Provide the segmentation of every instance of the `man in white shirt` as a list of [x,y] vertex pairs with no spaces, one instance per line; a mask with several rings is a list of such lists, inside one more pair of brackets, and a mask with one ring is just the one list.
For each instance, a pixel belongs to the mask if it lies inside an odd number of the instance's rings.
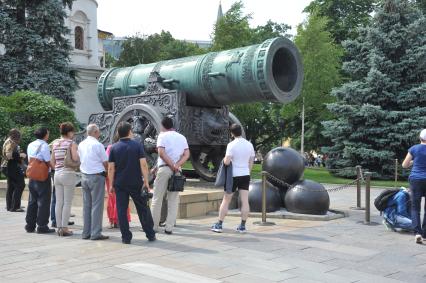
[[155,181],[154,182],[154,189],[151,210],[154,223],[154,230],[158,231],[161,214],[161,210],[164,194],[167,192],[168,208],[165,230],[165,234],[172,234],[172,229],[175,223],[177,215],[179,202],[179,193],[167,191],[169,181],[173,174],[180,171],[182,166],[187,160],[190,154],[186,138],[182,135],[176,132],[173,128],[173,120],[166,116],[162,121],[162,131],[159,135],[157,140],[158,158],[158,169]]
[[101,234],[102,230],[103,211],[104,207],[105,185],[105,181],[108,163],[108,158],[104,147],[98,140],[100,136],[100,131],[97,125],[93,124],[87,125],[87,138],[78,145],[78,153],[81,161],[80,170],[82,174],[83,208],[83,216],[84,222],[82,236],[83,239],[102,240],[110,238]]
[[225,193],[220,208],[218,222],[212,226],[211,230],[215,232],[221,233],[224,219],[228,211],[229,205],[232,199],[233,193],[238,189],[241,202],[241,224],[237,227],[237,231],[241,233],[245,233],[246,229],[245,225],[249,212],[248,191],[250,182],[250,173],[252,169],[255,156],[255,152],[252,144],[242,137],[242,130],[241,126],[237,124],[233,124],[230,128],[230,132],[234,138],[234,140],[228,144],[224,160],[225,166],[229,166],[232,161],[233,183],[232,193]]
[[[37,224],[37,233],[53,233],[56,231],[48,227],[50,210],[51,192],[51,177],[49,173],[48,178],[44,181],[38,181],[30,179],[29,184],[29,199],[26,217],[26,223],[25,230],[30,233],[35,231],[36,226]],[[29,144],[27,150],[29,160],[34,158],[49,164],[50,160],[50,150],[47,141],[49,138],[49,132],[47,128],[41,127],[34,132],[36,140]]]

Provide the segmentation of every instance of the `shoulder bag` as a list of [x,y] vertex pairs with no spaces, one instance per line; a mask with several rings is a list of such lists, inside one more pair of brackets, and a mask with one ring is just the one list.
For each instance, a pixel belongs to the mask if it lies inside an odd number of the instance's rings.
[[[48,177],[49,171],[49,167],[47,163],[34,157],[30,158],[28,166],[26,170],[26,176],[31,179],[37,181],[46,181]],[[40,152],[42,144],[41,143],[37,150],[36,155]]]
[[79,171],[80,166],[81,162],[79,161],[75,161],[72,157],[72,153],[71,148],[73,143],[71,143],[69,147],[67,149],[65,155],[64,162],[64,166],[65,168],[69,168],[75,171]]
[[177,175],[174,171],[173,174],[169,180],[168,185],[168,191],[173,192],[183,192],[184,190],[184,185],[186,181],[186,179],[180,171]]

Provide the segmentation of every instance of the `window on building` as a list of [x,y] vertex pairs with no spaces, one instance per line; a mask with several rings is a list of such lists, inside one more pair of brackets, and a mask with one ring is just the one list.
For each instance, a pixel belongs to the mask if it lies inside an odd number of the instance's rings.
[[83,50],[84,48],[84,32],[82,27],[78,26],[76,26],[74,31],[75,41],[75,49]]

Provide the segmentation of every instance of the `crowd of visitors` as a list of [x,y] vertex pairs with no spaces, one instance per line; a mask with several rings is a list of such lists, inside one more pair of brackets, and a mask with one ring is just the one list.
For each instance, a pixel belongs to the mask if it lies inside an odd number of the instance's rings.
[[[158,162],[151,171],[155,176],[152,190],[148,181],[150,170],[146,158],[143,144],[134,138],[131,124],[122,121],[119,125],[112,144],[106,148],[98,141],[101,134],[98,125],[89,124],[86,129],[87,137],[77,145],[73,140],[76,131],[72,123],[66,122],[59,125],[60,136],[48,145],[49,130],[43,126],[34,132],[35,140],[28,145],[28,169],[24,167],[26,155],[20,148],[21,134],[17,129],[12,129],[2,147],[2,172],[7,178],[7,195],[6,200],[7,210],[13,212],[24,212],[21,202],[22,193],[25,187],[25,174],[29,180],[29,199],[26,214],[25,230],[29,233],[56,233],[61,237],[72,236],[73,232],[69,227],[74,224],[70,219],[75,188],[81,176],[81,182],[83,201],[83,220],[82,239],[105,240],[109,237],[102,234],[103,224],[104,198],[107,193],[107,215],[110,228],[120,228],[123,243],[130,244],[133,236],[129,228],[130,217],[129,196],[133,199],[143,231],[149,241],[155,241],[157,232],[164,226],[164,233],[171,235],[177,219],[179,200],[179,190],[170,190],[170,179],[182,174],[182,167],[190,155],[189,148],[186,137],[175,131],[172,118],[166,117],[161,121],[162,129],[157,140]],[[214,225],[220,225],[220,229],[211,229],[221,233],[221,227],[233,193],[238,189],[242,198],[242,221],[237,231],[245,232],[245,223],[249,214],[248,191],[250,179],[250,172],[255,156],[253,146],[241,136],[241,127],[233,124],[230,131],[235,140],[228,145],[224,164],[233,170],[234,184],[230,193],[225,193],[223,200],[219,222]],[[167,217],[164,224],[160,225],[162,205],[167,198]],[[148,205],[152,196],[152,206]],[[49,214],[51,223],[49,228]]]
[[306,168],[307,167],[325,167],[325,163],[327,159],[327,155],[315,154],[311,152],[305,152],[303,155]]
[[[158,162],[151,171],[155,176],[153,193],[150,186],[149,179],[150,169],[147,162],[143,144],[134,138],[131,124],[122,121],[118,126],[113,143],[106,148],[99,140],[101,133],[97,125],[91,124],[86,127],[87,138],[77,145],[74,141],[75,128],[70,122],[60,124],[60,136],[49,145],[49,130],[42,126],[34,132],[35,140],[28,145],[26,155],[20,147],[21,133],[16,129],[11,129],[2,147],[2,156],[1,171],[7,177],[6,210],[12,212],[24,212],[21,202],[22,193],[25,187],[25,174],[29,179],[29,194],[25,228],[26,232],[49,233],[57,232],[58,236],[70,236],[74,234],[68,227],[74,224],[70,219],[72,203],[77,182],[77,174],[81,174],[81,183],[83,199],[83,224],[82,239],[105,240],[110,238],[102,234],[103,224],[104,198],[107,193],[107,212],[110,228],[120,228],[123,243],[130,244],[133,236],[129,228],[130,217],[129,198],[134,202],[141,225],[149,241],[155,241],[160,228],[160,219],[163,202],[166,198],[168,210],[164,230],[165,234],[171,234],[176,223],[179,201],[179,191],[170,190],[170,183],[177,175],[182,174],[182,167],[189,157],[189,148],[186,138],[174,130],[172,118],[166,117],[161,121],[162,129],[157,140]],[[402,189],[390,198],[384,211],[385,223],[389,229],[414,230],[416,243],[421,243],[426,240],[426,211],[422,222],[420,215],[422,197],[426,197],[426,128],[420,132],[420,143],[410,148],[402,165],[405,168],[413,167],[409,178],[410,189]],[[234,192],[238,190],[241,201],[241,222],[236,231],[246,233],[246,223],[249,212],[248,191],[250,180],[250,174],[255,158],[255,152],[252,144],[242,137],[241,125],[233,124],[229,129],[234,140],[228,144],[222,166],[225,175],[224,188],[225,192],[219,211],[219,219],[210,229],[215,232],[222,232],[223,224]],[[319,166],[324,162],[324,158],[318,155],[314,160],[314,165]],[[28,163],[27,169],[24,161],[28,154]],[[411,203],[411,212],[407,208],[407,203]],[[305,156],[306,161],[311,160],[311,156]],[[152,206],[148,205],[152,195]],[[49,214],[52,222],[49,228]]]

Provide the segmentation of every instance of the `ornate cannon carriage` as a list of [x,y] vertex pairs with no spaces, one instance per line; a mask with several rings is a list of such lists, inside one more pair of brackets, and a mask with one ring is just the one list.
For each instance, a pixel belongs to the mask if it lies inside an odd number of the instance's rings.
[[102,133],[101,142],[106,145],[111,143],[119,121],[129,121],[133,126],[133,131],[137,139],[144,144],[149,164],[153,165],[157,157],[156,148],[156,139],[160,131],[160,121],[165,116],[172,116],[177,131],[186,136],[190,149],[193,168],[204,179],[210,181],[214,180],[220,162],[224,155],[229,138],[228,128],[231,123],[239,123],[238,119],[229,111],[229,105],[262,101],[288,103],[295,99],[300,94],[303,78],[303,73],[301,61],[297,48],[290,40],[283,38],[275,38],[267,40],[261,44],[219,52],[213,52],[202,55],[122,68],[112,68],[103,73],[98,82],[98,98],[105,112],[92,114],[88,122],[99,125]]

